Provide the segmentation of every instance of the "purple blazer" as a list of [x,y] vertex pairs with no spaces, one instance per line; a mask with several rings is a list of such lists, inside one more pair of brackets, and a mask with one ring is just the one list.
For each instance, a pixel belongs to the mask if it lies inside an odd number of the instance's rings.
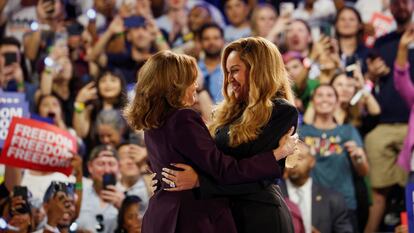
[[[281,176],[281,170],[271,151],[238,161],[232,157],[224,155],[216,146],[207,128],[198,113],[190,109],[181,109],[172,113],[160,128],[145,131],[145,140],[148,152],[151,169],[157,174],[157,179],[161,181],[161,171],[163,167],[168,167],[172,163],[185,163],[191,166],[200,173],[210,176],[221,184],[234,184],[258,181],[263,179]],[[205,199],[198,199],[197,189],[175,192],[168,192],[161,188],[150,199],[148,208],[144,216],[142,229],[142,233],[196,233],[237,233],[231,213],[227,199],[223,198]],[[167,186],[163,181],[161,187]]]
[[409,65],[407,62],[407,66],[402,68],[395,64],[394,67],[394,81],[395,87],[401,96],[407,103],[410,110],[409,124],[408,131],[407,135],[404,141],[403,148],[400,153],[398,160],[398,164],[405,169],[408,173],[411,169],[411,160],[414,143],[414,84],[412,83],[409,71]]

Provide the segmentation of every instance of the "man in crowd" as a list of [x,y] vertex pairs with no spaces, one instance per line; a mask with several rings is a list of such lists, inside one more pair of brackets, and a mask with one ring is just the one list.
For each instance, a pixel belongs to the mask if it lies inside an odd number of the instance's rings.
[[304,144],[298,144],[300,158],[295,167],[287,170],[287,178],[281,186],[284,196],[288,198],[299,207],[304,224],[306,233],[317,232],[334,232],[349,233],[354,232],[348,214],[348,210],[343,197],[339,194],[329,190],[315,183],[310,176],[312,170],[316,163],[315,159],[311,154],[309,148]]
[[220,102],[223,98],[221,91],[222,90],[223,76],[223,72],[221,68],[221,52],[224,47],[224,39],[223,30],[216,24],[210,23],[212,24],[206,24],[202,26],[199,32],[199,36],[201,41],[201,47],[205,54],[205,58],[198,62],[199,67],[203,76],[203,85],[212,98],[213,102],[216,103]]
[[91,177],[91,181],[87,179],[83,183],[83,198],[79,217],[77,221],[79,228],[83,228],[92,232],[100,232],[111,233],[115,231],[118,211],[124,198],[124,193],[115,187],[116,179],[119,172],[118,152],[112,147],[108,145],[101,145],[96,147],[92,150],[88,164],[88,169]]
[[[107,66],[110,68],[117,68],[121,70],[128,84],[136,82],[136,74],[139,69],[151,55],[161,50],[168,49],[169,47],[158,27],[156,25],[154,21],[148,20],[141,16],[132,16],[127,18],[115,17],[105,32],[101,35],[99,40],[93,47],[89,56],[89,60],[98,61],[101,55],[106,55],[107,62],[103,62],[99,61],[101,66]],[[109,43],[110,45],[107,50],[105,49]]]

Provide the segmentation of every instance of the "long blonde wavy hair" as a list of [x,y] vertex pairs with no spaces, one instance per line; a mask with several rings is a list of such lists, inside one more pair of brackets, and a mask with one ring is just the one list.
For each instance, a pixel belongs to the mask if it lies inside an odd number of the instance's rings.
[[[223,52],[222,61],[222,67],[224,75],[224,80],[222,92],[225,99],[219,105],[213,115],[213,123],[209,126],[210,132],[214,138],[217,129],[230,124],[229,133],[229,145],[235,147],[239,145],[256,139],[261,132],[261,128],[269,122],[271,116],[273,105],[272,101],[276,98],[282,98],[294,105],[293,94],[287,72],[284,65],[282,57],[277,47],[272,43],[264,38],[256,37],[250,37],[237,40],[227,45]],[[231,90],[228,90],[230,79],[229,72],[226,68],[227,59],[229,55],[233,50],[237,52],[247,68],[249,73],[248,78],[249,88],[247,101],[241,102],[237,100]]]
[[129,103],[124,110],[124,115],[129,125],[136,130],[147,130],[160,127],[164,122],[171,111],[186,107],[182,101],[185,95],[186,89],[195,82],[198,74],[196,60],[190,56],[178,54],[168,51],[161,51],[149,58],[148,60],[140,70],[138,74],[138,81],[135,88],[135,96],[132,102]]

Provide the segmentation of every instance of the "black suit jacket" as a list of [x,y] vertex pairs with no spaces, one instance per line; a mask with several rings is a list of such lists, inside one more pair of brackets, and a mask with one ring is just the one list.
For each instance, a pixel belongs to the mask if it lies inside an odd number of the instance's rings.
[[[350,219],[348,215],[348,210],[344,198],[340,194],[325,188],[313,182],[312,185],[312,214],[311,218],[313,227],[314,227],[322,233],[352,233],[353,231],[352,225]],[[281,182],[280,186],[284,197],[288,197],[287,187],[285,182]]]
[[[294,231],[290,215],[289,210],[284,201],[279,187],[274,184],[274,180],[263,179],[259,179],[255,182],[236,185],[220,185],[216,182],[208,175],[200,173],[200,198],[227,197],[230,199],[233,216],[239,233],[272,233],[276,232],[287,233],[293,233]],[[283,99],[274,99],[272,113],[269,121],[264,127],[260,129],[260,133],[256,139],[234,147],[229,147],[229,125],[217,130],[215,140],[218,147],[223,152],[240,160],[241,161],[252,156],[252,155],[277,148],[280,138],[289,131],[292,126],[296,128],[298,120],[298,113],[296,108]],[[284,159],[279,161],[280,169],[280,178],[283,173]]]

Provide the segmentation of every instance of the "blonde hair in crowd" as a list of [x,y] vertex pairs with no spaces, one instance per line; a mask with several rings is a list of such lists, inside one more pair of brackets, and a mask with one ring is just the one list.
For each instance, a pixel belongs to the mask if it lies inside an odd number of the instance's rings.
[[[241,38],[233,42],[226,46],[223,53],[222,62],[222,67],[224,75],[223,91],[224,100],[217,108],[213,117],[213,122],[209,128],[214,138],[217,129],[229,124],[231,124],[229,130],[229,144],[234,147],[239,145],[256,139],[260,133],[260,129],[269,122],[273,106],[272,100],[276,98],[282,98],[294,105],[293,94],[287,72],[284,65],[282,57],[277,47],[273,43],[263,38],[257,37]],[[228,89],[229,83],[229,73],[226,68],[227,58],[232,51],[238,51],[241,60],[245,63],[249,72],[248,78],[249,88],[247,103],[242,103],[235,98],[234,94]]]
[[271,5],[267,3],[259,3],[254,9],[252,13],[251,20],[252,35],[255,36],[260,36],[258,31],[258,27],[257,22],[259,14],[262,10],[267,9],[265,8],[269,9],[275,13],[276,21],[278,16],[278,15],[274,7]]
[[186,55],[176,54],[170,51],[161,51],[150,57],[149,59],[140,70],[138,74],[138,81],[135,87],[135,96],[133,100],[124,110],[124,115],[131,127],[136,130],[147,130],[160,127],[164,122],[171,111],[175,109],[179,109],[185,107],[182,101],[187,88],[195,82],[198,74],[197,65],[195,59]]

